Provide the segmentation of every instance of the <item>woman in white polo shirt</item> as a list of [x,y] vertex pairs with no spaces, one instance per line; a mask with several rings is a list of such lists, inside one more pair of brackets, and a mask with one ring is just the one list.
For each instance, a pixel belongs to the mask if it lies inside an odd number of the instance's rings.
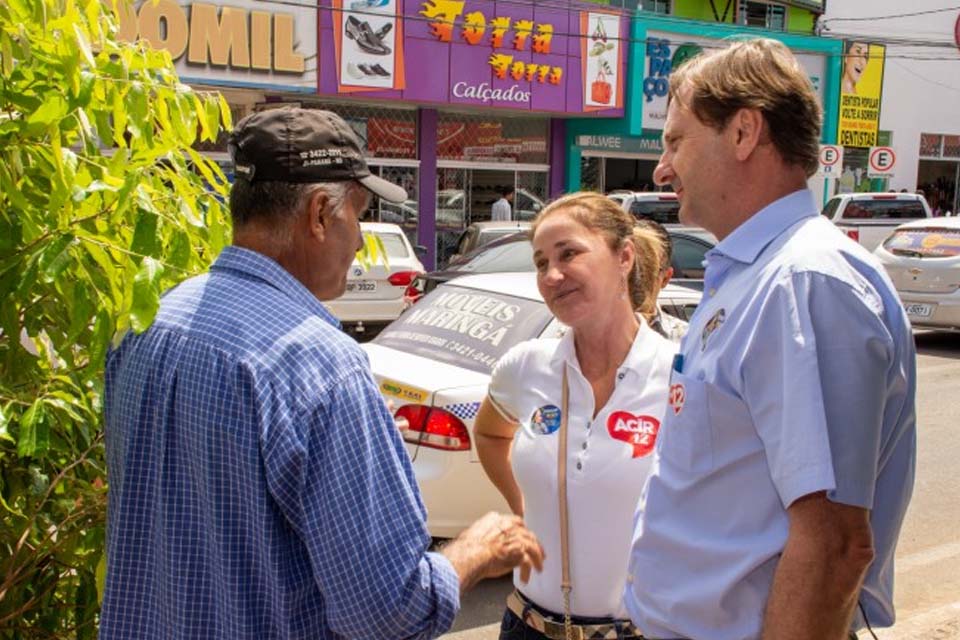
[[650,466],[654,444],[667,404],[669,372],[676,345],[651,329],[644,318],[656,310],[656,280],[663,248],[661,240],[651,229],[635,229],[633,218],[609,199],[596,193],[577,193],[559,199],[544,209],[533,224],[532,232],[538,287],[549,309],[570,329],[559,339],[532,340],[518,345],[505,354],[494,370],[488,394],[475,421],[476,445],[482,466],[515,513],[522,515],[545,549],[544,570],[524,582],[518,574],[514,579],[517,590],[510,596],[501,629],[501,640],[563,638],[566,608],[563,589],[563,548],[561,544],[560,451],[562,431],[564,371],[567,379],[565,480],[570,624],[583,626],[583,637],[639,638],[620,601],[625,585],[635,509]]

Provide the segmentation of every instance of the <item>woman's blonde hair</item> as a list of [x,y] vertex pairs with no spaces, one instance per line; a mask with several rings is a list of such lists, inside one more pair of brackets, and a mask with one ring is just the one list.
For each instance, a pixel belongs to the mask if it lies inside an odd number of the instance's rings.
[[649,320],[657,315],[656,297],[659,290],[659,273],[666,251],[660,236],[652,229],[635,226],[635,219],[610,198],[595,192],[576,192],[562,197],[552,202],[540,212],[534,221],[530,233],[531,241],[542,221],[553,215],[563,213],[579,224],[605,238],[611,251],[618,252],[626,242],[632,242],[635,250],[635,262],[628,275],[627,286],[632,308]]

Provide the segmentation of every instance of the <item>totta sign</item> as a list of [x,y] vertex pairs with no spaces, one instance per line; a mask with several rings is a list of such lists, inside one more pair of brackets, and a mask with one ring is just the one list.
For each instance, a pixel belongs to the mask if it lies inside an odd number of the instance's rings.
[[888,178],[893,176],[896,159],[896,155],[892,148],[888,147],[870,147],[868,157],[868,177],[873,178]]
[[836,145],[820,145],[818,169],[816,175],[823,178],[838,177],[842,169],[843,147]]

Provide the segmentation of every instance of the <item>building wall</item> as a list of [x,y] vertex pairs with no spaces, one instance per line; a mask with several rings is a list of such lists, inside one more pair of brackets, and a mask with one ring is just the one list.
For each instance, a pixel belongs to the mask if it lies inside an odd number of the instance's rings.
[[[711,22],[717,22],[708,0],[673,0],[673,15],[677,17],[681,18]],[[737,11],[737,0],[717,0],[715,2],[718,14],[723,18],[723,12],[728,1],[731,3],[725,23],[734,23]]]
[[812,34],[814,29],[816,18],[817,15],[808,10],[796,7],[788,7],[787,22],[787,31],[794,33],[803,33]]
[[[855,34],[887,43],[879,129],[892,131],[892,148],[897,155],[895,173],[889,182],[889,188],[915,190],[917,182],[921,133],[960,135],[960,50],[954,40],[960,13],[955,0],[926,0],[921,8],[925,11],[954,7],[948,11],[893,19],[849,21],[834,20],[838,18],[861,18],[908,13],[910,9],[899,0],[835,0],[828,3],[824,23],[827,29],[823,34],[834,37]],[[916,46],[895,43],[894,39],[906,38],[944,46]],[[943,58],[936,60],[910,59],[918,57]]]

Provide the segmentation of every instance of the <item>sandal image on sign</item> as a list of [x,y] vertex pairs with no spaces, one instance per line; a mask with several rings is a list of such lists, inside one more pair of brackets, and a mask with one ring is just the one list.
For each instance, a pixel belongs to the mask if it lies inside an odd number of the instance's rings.
[[368,21],[361,22],[355,17],[351,15],[347,19],[345,27],[345,32],[348,38],[355,41],[360,50],[373,55],[390,55],[391,49],[382,43],[382,39],[393,27],[389,23],[376,32],[373,31]]

